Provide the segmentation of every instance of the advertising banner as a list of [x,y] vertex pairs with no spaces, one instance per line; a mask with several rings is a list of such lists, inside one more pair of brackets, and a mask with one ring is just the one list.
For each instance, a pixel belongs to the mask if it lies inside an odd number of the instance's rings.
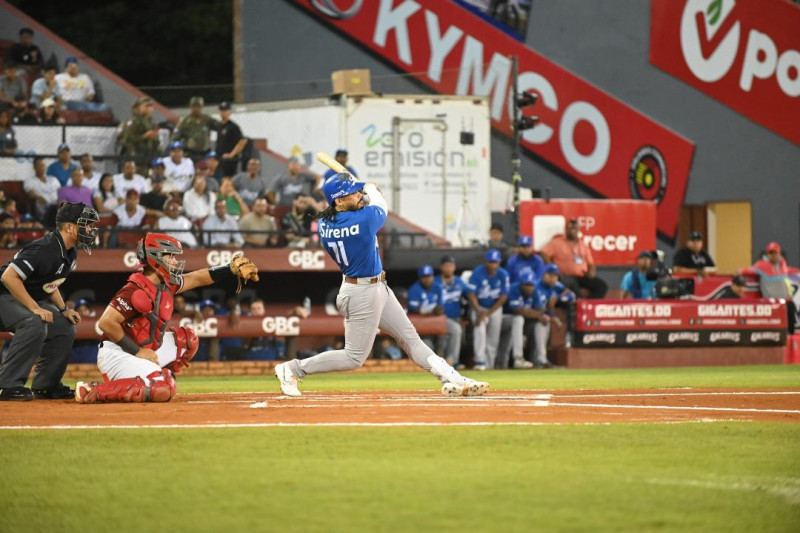
[[650,62],[654,65],[794,143],[800,145],[800,63],[800,6],[785,0],[651,0],[650,47]]
[[526,113],[538,115],[540,122],[536,127],[524,132],[522,142],[524,146],[563,171],[583,186],[603,197],[652,200],[658,204],[657,217],[658,231],[673,238],[677,228],[679,209],[684,197],[694,149],[693,143],[556,64],[454,3],[432,0],[383,0],[332,3],[315,0],[290,0],[295,4],[441,94],[489,96],[492,126],[503,135],[511,135],[511,56],[519,57],[518,91],[537,92],[540,101]]
[[563,234],[566,222],[574,217],[578,220],[581,230],[581,237],[590,249],[596,264],[621,266],[634,265],[639,252],[654,249],[656,244],[656,205],[652,202],[627,200],[558,200],[548,201],[536,199],[520,202],[520,235],[532,235],[535,250],[541,250],[555,234]]

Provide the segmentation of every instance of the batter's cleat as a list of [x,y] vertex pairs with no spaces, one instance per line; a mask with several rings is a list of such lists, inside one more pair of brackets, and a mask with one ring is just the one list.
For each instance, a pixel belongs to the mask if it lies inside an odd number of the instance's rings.
[[489,391],[489,384],[486,382],[476,381],[469,378],[464,378],[464,382],[462,383],[447,382],[443,384],[441,390],[442,394],[449,397],[470,396],[481,396],[485,394]]
[[292,397],[299,397],[302,395],[297,386],[298,380],[289,367],[289,363],[282,363],[275,366],[275,373],[278,380],[279,380],[281,391],[284,395]]
[[87,404],[96,403],[97,395],[94,391],[94,389],[97,384],[96,382],[88,383],[80,381],[76,384],[75,395],[75,399],[77,403]]
[[22,386],[18,386],[16,387],[12,387],[0,389],[0,401],[29,401],[33,400],[33,394],[31,390]]
[[451,397],[461,397],[464,387],[458,384],[450,382],[447,382],[442,385],[441,391],[444,396]]
[[75,391],[62,383],[60,383],[52,388],[44,389],[32,389],[33,397],[38,400],[42,399],[47,400],[67,400],[75,398]]

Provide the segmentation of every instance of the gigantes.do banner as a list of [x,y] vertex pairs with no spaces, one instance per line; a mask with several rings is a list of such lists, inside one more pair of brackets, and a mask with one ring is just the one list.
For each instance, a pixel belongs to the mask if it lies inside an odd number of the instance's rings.
[[529,113],[540,116],[540,124],[523,133],[523,146],[539,155],[599,195],[610,198],[655,200],[658,204],[658,230],[668,236],[675,237],[680,206],[684,198],[694,146],[691,142],[511,38],[490,24],[451,2],[438,0],[384,0],[340,2],[322,2],[318,0],[290,0],[417,79],[441,94],[490,96],[492,125],[502,134],[510,136],[511,55],[519,58],[518,90],[537,92],[541,98]]
[[576,217],[581,229],[581,237],[590,249],[597,265],[633,265],[639,252],[654,249],[656,238],[656,205],[652,202],[624,200],[527,200],[520,203],[520,235],[532,235],[535,250],[541,250],[555,234],[563,234],[566,221]]
[[774,132],[800,146],[800,19],[800,6],[785,0],[651,0],[650,61],[657,67],[689,84]]
[[753,299],[736,301],[720,300],[709,302],[683,301],[653,301],[643,302],[625,301],[579,300],[577,304],[574,345],[581,347],[633,346],[637,347],[660,346],[785,345],[787,330],[787,314],[785,304],[773,300]]

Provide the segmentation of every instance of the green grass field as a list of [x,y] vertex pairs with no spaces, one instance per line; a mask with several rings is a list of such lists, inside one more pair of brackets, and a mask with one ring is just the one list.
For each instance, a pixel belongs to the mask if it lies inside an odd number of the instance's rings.
[[[335,531],[800,531],[800,425],[785,423],[718,422],[706,423],[460,427],[328,428],[152,429],[32,431],[0,431],[0,531]],[[800,388],[800,367],[734,367],[678,369],[593,371],[501,372],[485,374],[495,389],[582,389],[683,387]],[[304,381],[303,390],[432,389],[431,377],[415,373],[390,375],[355,374],[315,376]],[[181,379],[181,392],[275,391],[274,379]]]

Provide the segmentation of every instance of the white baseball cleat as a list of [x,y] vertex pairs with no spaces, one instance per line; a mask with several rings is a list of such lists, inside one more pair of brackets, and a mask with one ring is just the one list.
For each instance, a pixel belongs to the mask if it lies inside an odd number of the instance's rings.
[[444,383],[441,390],[442,394],[449,397],[470,396],[481,396],[485,394],[489,391],[489,384],[486,382],[476,381],[469,378],[464,378],[464,382],[462,384],[451,382]]
[[288,362],[276,365],[274,370],[277,378],[279,380],[281,391],[284,395],[292,397],[299,397],[302,395],[298,388],[298,380],[289,367]]

